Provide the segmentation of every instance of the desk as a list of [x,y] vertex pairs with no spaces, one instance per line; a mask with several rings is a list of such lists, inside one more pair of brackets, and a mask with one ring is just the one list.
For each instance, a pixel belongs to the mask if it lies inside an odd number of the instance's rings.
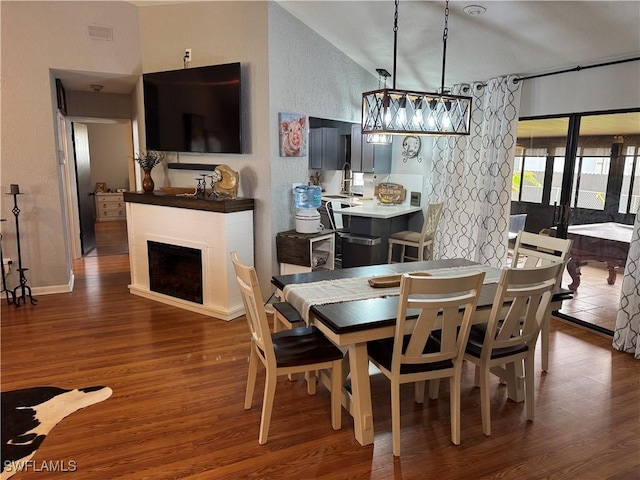
[[604,223],[568,226],[567,238],[573,240],[573,244],[570,254],[571,258],[567,263],[567,270],[572,279],[572,283],[567,287],[573,291],[577,291],[580,281],[580,267],[581,261],[594,260],[606,262],[609,274],[607,279],[608,285],[614,285],[616,280],[616,268],[625,266],[634,225],[627,225],[610,222]]
[[[310,310],[310,318],[314,325],[324,333],[335,345],[348,348],[351,377],[351,408],[348,408],[354,419],[354,433],[357,441],[363,445],[372,444],[374,437],[370,383],[369,379],[367,341],[393,337],[399,296],[386,297],[312,306]],[[314,282],[341,278],[364,277],[433,269],[478,265],[477,263],[462,259],[442,260],[379,265],[313,273],[306,273],[273,277],[272,284],[281,290],[288,284]],[[486,284],[481,291],[473,323],[484,323],[488,320],[497,284]],[[510,398],[516,401],[524,400],[522,380],[513,378],[508,380]],[[560,309],[563,298],[570,298],[571,292],[559,289],[554,295],[552,302],[552,310]]]

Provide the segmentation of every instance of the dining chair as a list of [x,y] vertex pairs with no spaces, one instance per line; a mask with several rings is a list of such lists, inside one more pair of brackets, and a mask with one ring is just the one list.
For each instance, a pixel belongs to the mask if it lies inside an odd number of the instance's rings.
[[245,313],[251,334],[251,345],[244,408],[250,410],[257,374],[258,359],[264,366],[266,371],[265,386],[259,435],[259,444],[266,444],[267,440],[278,375],[279,376],[305,372],[308,379],[307,386],[309,395],[315,394],[316,384],[314,371],[329,369],[331,388],[331,422],[334,430],[341,429],[341,412],[342,352],[327,339],[316,327],[310,326],[293,328],[271,334],[255,269],[240,263],[237,254],[234,250],[231,256],[245,308]]
[[342,266],[342,237],[349,232],[348,228],[344,226],[344,220],[342,214],[333,211],[337,208],[341,208],[343,204],[341,201],[337,200],[326,201],[325,208],[331,224],[331,229],[335,231],[335,264]]
[[[537,234],[521,231],[516,238],[511,266],[512,268],[523,267],[527,268],[558,263],[563,265],[558,273],[556,285],[560,288],[564,267],[568,260],[572,245],[572,240],[553,237],[546,235]],[[548,371],[549,346],[550,313],[542,325],[541,335],[541,345],[542,371]]]
[[[388,263],[397,263],[393,261],[393,245],[401,245],[400,263],[406,259],[424,261],[424,250],[427,246],[429,249],[427,259],[432,260],[433,256],[435,233],[441,217],[443,208],[443,203],[437,203],[435,204],[429,204],[422,227],[421,232],[409,231],[409,230],[392,233],[388,238]],[[416,257],[412,257],[405,255],[405,250],[407,246],[417,248],[418,252]]]
[[[371,341],[367,345],[369,358],[391,382],[392,440],[394,456],[400,456],[400,384],[417,382],[415,389],[415,401],[419,404],[423,401],[425,381],[449,377],[450,388],[451,441],[458,446],[460,442],[460,379],[465,346],[469,332],[471,318],[475,309],[485,273],[477,272],[463,276],[449,277],[434,277],[405,273],[401,279],[395,334],[393,338]],[[430,336],[438,328],[441,333],[441,341],[437,342]],[[416,321],[411,323],[406,317],[417,314],[415,308],[420,312]]]
[[524,361],[524,374],[525,404],[527,420],[534,421],[534,360],[535,346],[541,327],[550,313],[550,304],[558,272],[562,270],[562,264],[554,263],[545,266],[503,269],[488,322],[484,324],[471,326],[464,359],[476,364],[475,384],[480,387],[483,434],[491,435],[489,376],[490,372],[508,382],[509,388],[515,388],[515,379],[518,366]]

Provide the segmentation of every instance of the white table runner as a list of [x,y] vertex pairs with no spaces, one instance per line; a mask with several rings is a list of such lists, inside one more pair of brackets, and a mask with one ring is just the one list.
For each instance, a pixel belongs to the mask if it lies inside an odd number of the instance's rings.
[[[368,283],[369,278],[376,277],[356,277],[307,283],[286,285],[283,290],[284,299],[300,312],[307,323],[310,306],[382,297],[399,295],[399,287],[381,288],[371,287]],[[428,271],[432,276],[441,277],[458,276],[473,272],[485,271],[484,284],[498,283],[502,270],[494,267],[478,265],[472,265],[419,271],[423,272]],[[383,277],[389,276],[386,273]]]

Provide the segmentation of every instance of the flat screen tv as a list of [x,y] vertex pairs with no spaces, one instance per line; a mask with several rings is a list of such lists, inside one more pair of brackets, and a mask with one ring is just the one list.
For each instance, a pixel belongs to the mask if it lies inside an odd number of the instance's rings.
[[241,140],[241,72],[240,63],[227,64],[143,74],[146,133],[146,144],[148,150],[211,153],[242,153]]

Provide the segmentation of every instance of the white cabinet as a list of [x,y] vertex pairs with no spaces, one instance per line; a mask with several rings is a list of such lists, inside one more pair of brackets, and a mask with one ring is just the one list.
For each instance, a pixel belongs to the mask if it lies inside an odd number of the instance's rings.
[[284,275],[288,274],[309,272],[320,269],[334,270],[335,246],[335,232],[331,230],[324,230],[320,232],[312,234],[305,234],[292,231],[281,232],[277,234],[276,241],[278,262],[280,263],[280,274]]
[[126,220],[126,210],[123,193],[98,193],[96,196],[96,220],[99,222]]

